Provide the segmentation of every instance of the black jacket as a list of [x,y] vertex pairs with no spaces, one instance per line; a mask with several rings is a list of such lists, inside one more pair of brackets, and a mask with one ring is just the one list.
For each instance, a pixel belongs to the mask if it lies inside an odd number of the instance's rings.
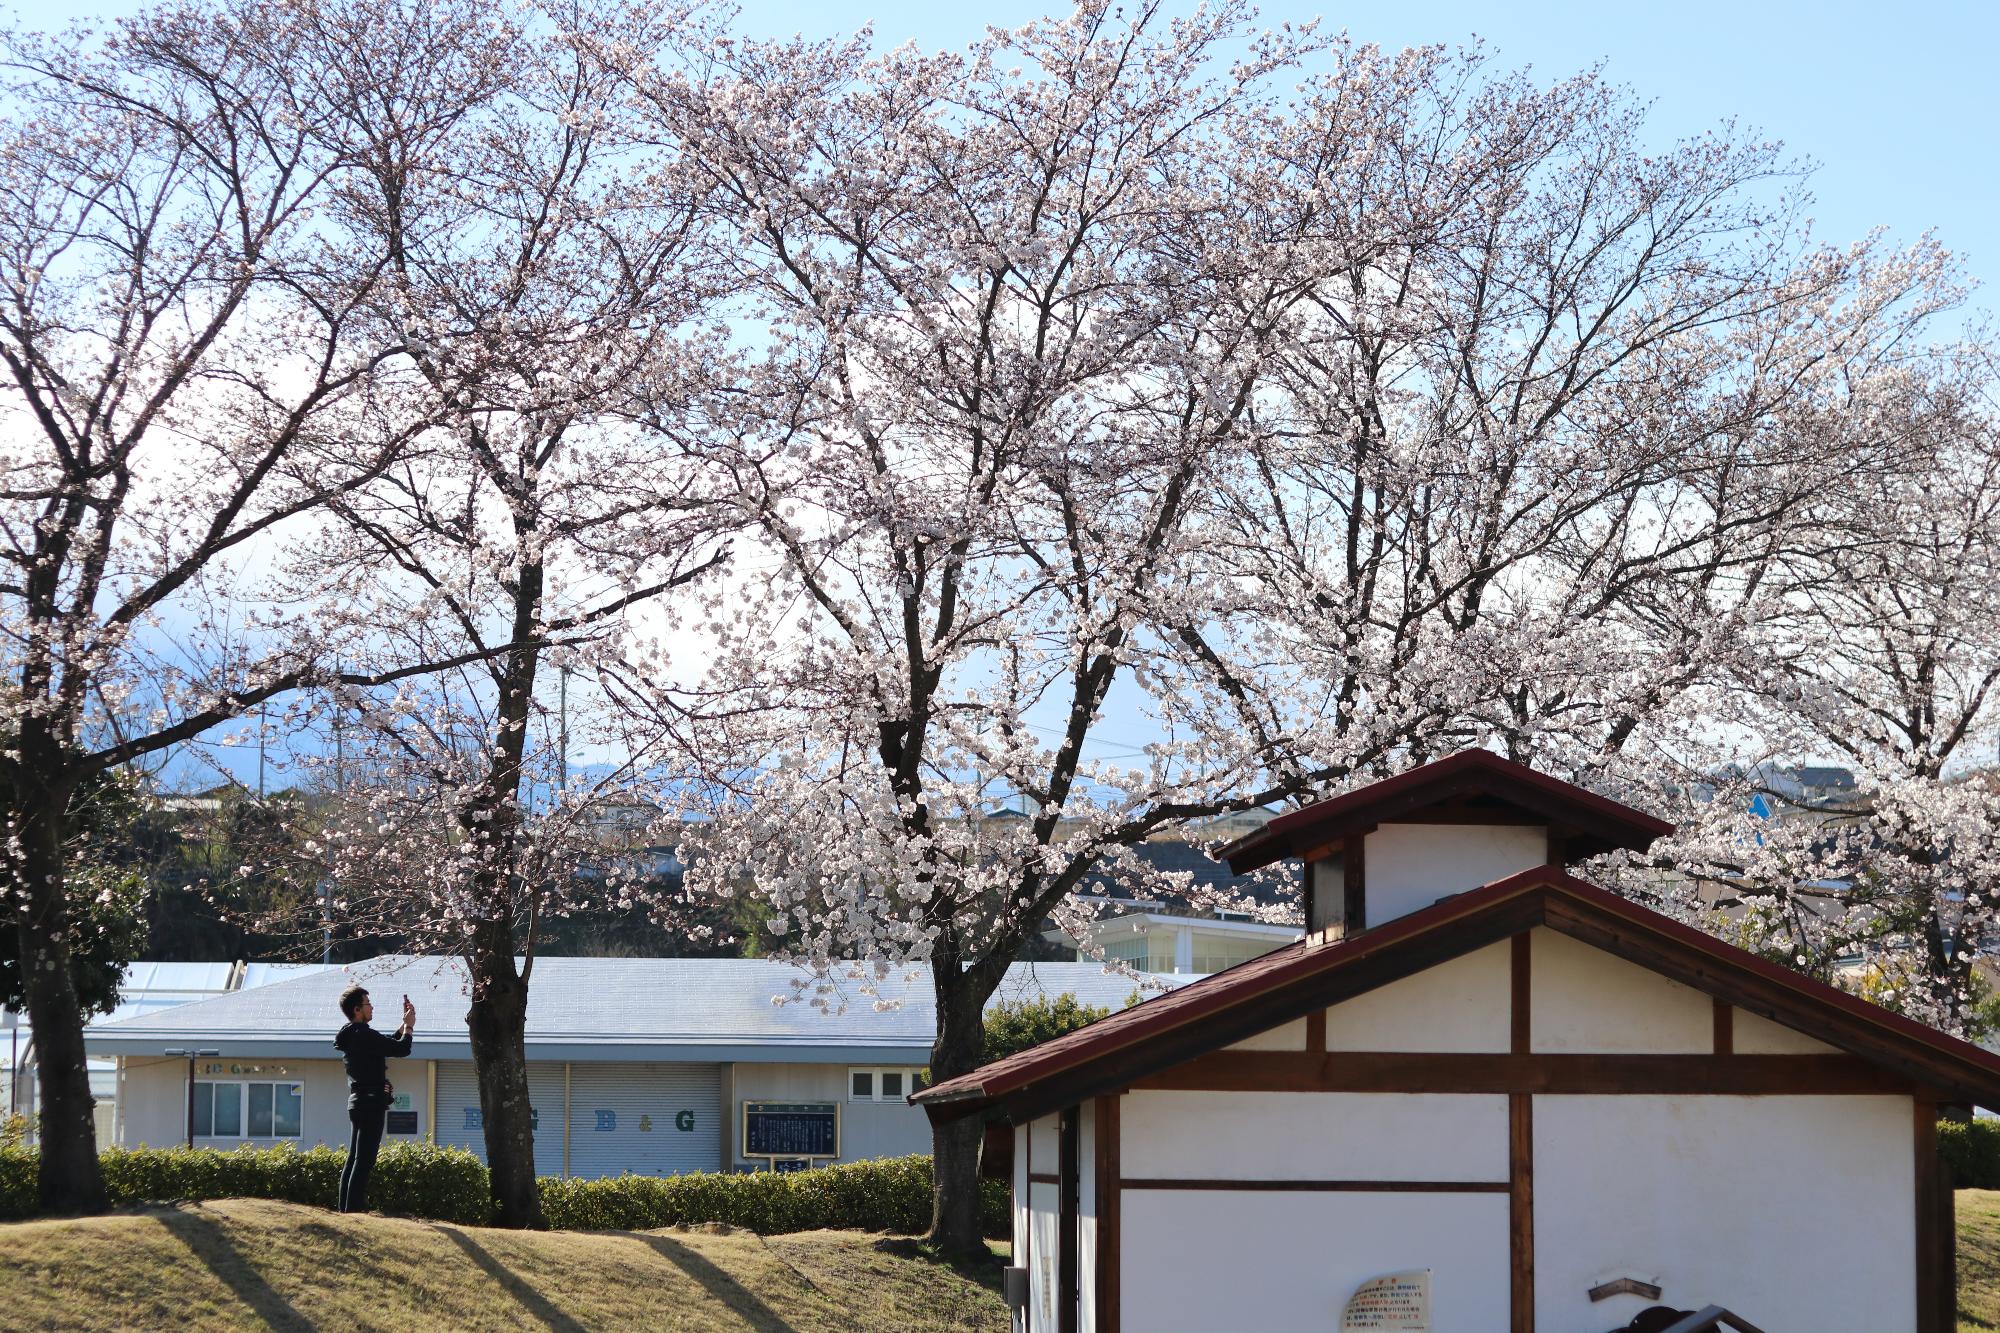
[[349,1105],[350,1109],[365,1105],[386,1106],[391,1100],[386,1065],[387,1059],[408,1057],[413,1040],[409,1034],[398,1037],[381,1034],[363,1022],[355,1021],[345,1025],[336,1036],[333,1045],[343,1053],[350,1092]]

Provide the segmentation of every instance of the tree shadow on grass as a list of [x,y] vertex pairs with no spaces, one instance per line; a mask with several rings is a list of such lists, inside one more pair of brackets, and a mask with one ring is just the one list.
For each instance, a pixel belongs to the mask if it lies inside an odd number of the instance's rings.
[[635,1239],[651,1247],[670,1263],[687,1274],[705,1290],[734,1313],[745,1319],[757,1333],[794,1333],[794,1327],[733,1277],[690,1247],[663,1235],[655,1233],[629,1233]]
[[179,1210],[155,1214],[165,1229],[183,1244],[269,1328],[309,1330],[314,1326],[255,1270],[223,1228],[212,1219],[192,1211]]
[[567,1315],[461,1231],[448,1227],[440,1226],[435,1229],[454,1243],[483,1271],[493,1279],[531,1314],[557,1333],[585,1333],[585,1326]]

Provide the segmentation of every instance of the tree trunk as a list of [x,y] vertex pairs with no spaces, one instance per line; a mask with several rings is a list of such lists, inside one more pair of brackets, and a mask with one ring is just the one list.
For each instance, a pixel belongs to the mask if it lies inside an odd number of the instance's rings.
[[472,956],[472,999],[467,1018],[480,1098],[491,1194],[497,1226],[527,1229],[544,1229],[534,1168],[532,1107],[527,1076],[524,1036],[529,985],[514,968],[511,923],[502,920],[481,926]]
[[[933,1125],[933,1215],[928,1240],[947,1258],[985,1258],[988,1254],[980,1221],[979,1169],[984,1136],[984,1118],[975,1115]],[[970,1072],[981,1063],[984,1042],[983,1017],[984,996],[962,978],[954,984],[940,979],[935,986],[938,1025],[931,1056],[931,1079],[936,1083]],[[940,961],[934,974],[941,978],[951,965]]]
[[83,1018],[73,978],[62,844],[69,784],[55,784],[38,792],[17,791],[14,814],[20,819],[16,885],[19,958],[34,1042],[41,1103],[39,1123],[39,1198],[43,1211],[54,1214],[98,1213],[109,1209],[94,1132],[94,1099],[90,1088],[83,1033]]

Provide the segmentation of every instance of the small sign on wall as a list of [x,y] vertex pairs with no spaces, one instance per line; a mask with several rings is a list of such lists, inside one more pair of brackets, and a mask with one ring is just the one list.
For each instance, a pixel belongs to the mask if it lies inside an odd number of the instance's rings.
[[1363,1283],[1350,1298],[1339,1325],[1343,1333],[1432,1333],[1430,1289],[1431,1270],[1421,1269],[1382,1276]]
[[404,1134],[413,1135],[419,1133],[419,1116],[414,1107],[412,1093],[396,1093],[385,1117],[385,1132],[391,1135]]

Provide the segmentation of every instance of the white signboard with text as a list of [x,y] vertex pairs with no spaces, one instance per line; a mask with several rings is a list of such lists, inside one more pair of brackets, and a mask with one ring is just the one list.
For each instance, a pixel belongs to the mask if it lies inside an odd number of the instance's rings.
[[1431,1270],[1421,1269],[1382,1276],[1363,1283],[1349,1300],[1339,1325],[1343,1333],[1432,1333],[1430,1289]]

